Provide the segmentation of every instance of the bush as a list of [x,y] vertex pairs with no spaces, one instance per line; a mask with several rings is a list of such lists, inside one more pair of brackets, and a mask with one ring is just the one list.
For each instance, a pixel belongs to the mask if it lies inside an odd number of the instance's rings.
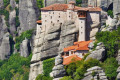
[[19,56],[19,53],[11,55],[9,59],[4,61],[0,61],[0,80],[13,80],[14,77],[15,79],[18,78],[20,79],[21,76],[23,78],[20,80],[28,80],[28,76],[29,70],[30,66],[29,68],[30,62],[32,55],[30,55],[30,56],[26,58],[22,57]]
[[76,6],[77,6],[81,7],[82,1],[83,0],[76,0]]
[[115,58],[111,57],[111,58],[106,59],[106,61],[104,61],[104,63],[102,65],[105,71],[106,75],[109,79],[110,80],[115,80],[115,79],[117,75],[116,71],[118,67],[119,67],[117,62]]
[[35,80],[53,80],[53,78],[46,76],[45,76],[41,74],[39,74],[36,78]]
[[49,58],[51,59],[47,59],[43,61],[43,71],[45,72],[43,72],[45,76],[49,76],[50,72],[52,72],[52,68],[53,68],[55,63],[55,59],[53,58]]
[[10,0],[3,0],[4,4],[4,8],[5,8],[10,4]]
[[113,12],[112,10],[108,10],[107,12],[110,17],[113,18],[114,17]]
[[32,30],[28,30],[22,33],[21,34],[21,35],[15,38],[15,43],[16,41],[15,47],[18,51],[20,48],[20,44],[25,38],[30,39],[31,39],[33,32],[33,28]]
[[15,0],[17,4],[19,4],[19,0]]
[[44,4],[43,5],[44,0],[37,0],[37,4],[38,8],[42,8]]
[[118,46],[120,45],[119,40],[120,42],[120,34],[119,36],[120,33],[119,28],[117,31],[113,31],[111,32],[107,31],[103,32],[99,32],[96,34],[96,38],[99,42],[103,42],[107,50],[107,57],[114,57],[115,56],[115,52],[116,54],[118,50]]
[[87,69],[95,66],[101,66],[100,62],[98,60],[94,59],[90,59],[88,60],[83,62],[79,67],[80,68],[77,68],[75,73],[74,80],[80,80],[84,77],[84,73],[85,74]]
[[59,80],[74,80],[69,76],[65,76],[61,79]]
[[19,18],[20,17],[16,16],[15,21],[16,23],[15,24],[16,28],[20,26]]

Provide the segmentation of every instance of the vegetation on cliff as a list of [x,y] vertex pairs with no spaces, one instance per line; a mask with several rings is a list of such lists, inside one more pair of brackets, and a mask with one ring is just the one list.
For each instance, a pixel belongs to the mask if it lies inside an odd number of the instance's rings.
[[28,57],[27,58],[21,57],[20,57],[19,53],[17,53],[12,55],[11,55],[9,59],[4,61],[1,61],[0,59],[0,80],[19,80],[17,79],[22,80],[28,80],[29,69],[30,67],[30,62],[32,55],[32,54]]
[[31,39],[32,35],[34,30],[32,29],[33,30],[28,30],[24,32],[22,32],[20,36],[17,36],[15,40],[16,44],[15,43],[15,47],[18,51],[20,48],[20,44],[25,38],[30,39]]

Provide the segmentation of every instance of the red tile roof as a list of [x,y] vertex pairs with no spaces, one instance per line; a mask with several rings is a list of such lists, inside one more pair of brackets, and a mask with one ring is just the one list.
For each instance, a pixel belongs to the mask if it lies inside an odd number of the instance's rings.
[[[57,3],[43,8],[41,8],[41,10],[45,10],[58,11],[66,11],[68,8],[68,4],[61,4]],[[101,8],[97,7],[93,7],[95,8],[91,7],[89,8],[90,7],[87,8],[75,6],[74,10],[85,11],[101,11]],[[73,3],[72,1],[71,3]]]
[[90,41],[86,41],[74,42],[74,45],[66,48],[64,48],[64,52],[67,52],[73,50],[73,51],[82,50],[89,50],[88,46],[91,41],[92,43],[91,39]]
[[69,56],[65,58],[64,56],[63,59],[63,65],[67,65],[73,62],[78,61],[83,59],[79,57],[78,56],[74,54],[70,56]]
[[68,9],[68,4],[62,4],[56,3],[58,4],[54,4],[40,9],[43,10],[50,10],[59,11],[63,11]]
[[35,22],[39,23],[43,23],[42,22],[41,20],[39,20]]

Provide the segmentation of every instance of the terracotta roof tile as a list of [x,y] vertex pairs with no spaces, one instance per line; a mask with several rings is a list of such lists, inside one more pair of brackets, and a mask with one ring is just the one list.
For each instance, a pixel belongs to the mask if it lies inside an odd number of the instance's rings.
[[[45,10],[58,11],[66,11],[68,8],[68,4],[63,4],[57,3],[43,8],[41,8],[41,10]],[[72,10],[86,11],[101,11],[101,8],[97,7],[93,7],[95,8],[91,7],[90,8],[88,7],[89,8],[74,6],[76,7]],[[72,1],[71,3],[73,3]]]
[[89,50],[88,46],[91,41],[92,43],[91,39],[90,41],[86,41],[74,42],[74,45],[72,46],[70,46],[66,48],[64,48],[64,52],[67,52],[71,50],[77,51],[78,50]]
[[35,21],[38,23],[42,23],[42,20],[37,20],[39,21]]
[[47,7],[41,8],[41,10],[50,10],[59,11],[63,11],[68,9],[68,4],[62,4],[56,3],[58,4],[54,4]]
[[65,58],[64,56],[63,59],[63,65],[67,65],[73,62],[78,61],[83,59],[79,57],[78,56],[74,54],[70,56],[69,56]]

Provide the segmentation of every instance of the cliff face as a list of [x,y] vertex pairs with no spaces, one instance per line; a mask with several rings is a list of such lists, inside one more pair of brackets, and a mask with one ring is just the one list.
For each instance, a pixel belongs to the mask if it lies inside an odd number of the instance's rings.
[[32,29],[36,27],[36,22],[37,18],[35,10],[33,6],[33,4],[32,0],[19,0],[19,12],[20,26],[21,30],[20,31],[22,32],[26,30]]
[[44,0],[44,5],[47,6],[48,6],[55,3],[60,3],[65,4],[70,2],[71,1],[75,1],[76,3],[76,0]]
[[56,24],[55,26],[51,26],[49,30],[48,31],[48,32],[43,31],[45,32],[43,32],[39,29],[37,29],[37,33],[35,37],[34,44],[33,56],[32,57],[30,71],[29,80],[35,80],[35,79],[37,75],[42,73],[43,72],[42,67],[42,61],[46,59],[46,58],[50,58],[56,56],[61,53],[63,52],[63,48],[69,46],[73,45],[73,41],[74,43],[77,39],[77,36],[78,30],[73,21],[68,21],[66,22],[62,25]]

